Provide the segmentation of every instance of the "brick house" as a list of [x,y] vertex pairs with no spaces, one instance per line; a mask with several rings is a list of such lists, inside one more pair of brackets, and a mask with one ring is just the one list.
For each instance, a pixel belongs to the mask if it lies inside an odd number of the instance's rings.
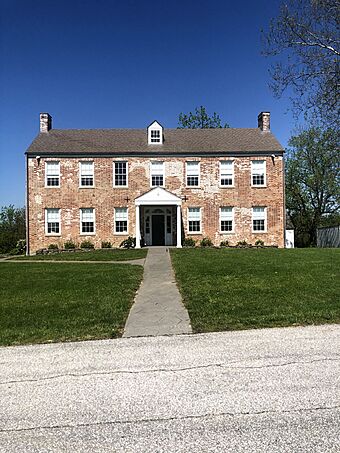
[[27,241],[29,255],[54,242],[61,247],[67,239],[79,244],[89,239],[99,249],[103,241],[109,241],[116,247],[128,236],[136,236],[136,247],[147,245],[170,245],[181,247],[184,236],[199,240],[208,236],[216,246],[226,239],[231,245],[243,240],[254,244],[257,239],[263,240],[266,245],[284,246],[284,186],[283,149],[270,130],[270,113],[264,111],[258,115],[258,128],[198,129],[164,129],[156,120],[145,129],[124,129],[68,130],[52,129],[52,117],[46,113],[40,114],[40,132],[26,151],[27,167]]

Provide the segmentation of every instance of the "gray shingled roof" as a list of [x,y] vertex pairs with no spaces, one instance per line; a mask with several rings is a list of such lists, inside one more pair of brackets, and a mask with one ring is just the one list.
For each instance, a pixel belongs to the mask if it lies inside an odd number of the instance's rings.
[[102,129],[78,130],[74,129],[66,130],[53,129],[46,133],[40,133],[34,140],[27,150],[27,154],[89,154],[93,155],[100,154],[122,154],[137,155],[153,152],[157,154],[209,154],[241,152],[274,152],[283,151],[283,148],[271,132],[263,132],[257,128],[229,128],[225,129],[164,129],[164,145],[147,145],[147,129]]

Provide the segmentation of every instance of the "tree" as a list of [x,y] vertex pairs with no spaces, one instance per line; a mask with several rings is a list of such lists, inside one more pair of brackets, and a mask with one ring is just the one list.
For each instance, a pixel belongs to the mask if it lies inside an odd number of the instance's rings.
[[0,253],[7,253],[15,249],[19,240],[25,239],[25,208],[16,208],[12,205],[2,207],[0,213]]
[[310,128],[291,138],[289,144],[286,167],[286,202],[287,214],[295,229],[296,242],[298,246],[316,245],[316,230],[318,226],[329,224],[332,219],[339,218],[340,208],[340,154],[338,150],[339,133],[332,129],[323,130],[319,128]]
[[278,17],[272,20],[268,32],[263,34],[264,44],[264,56],[278,56],[277,60],[272,66],[270,72],[272,80],[271,87],[276,96],[280,97],[286,89],[291,88],[292,92],[293,111],[297,114],[304,112],[306,118],[321,121],[336,128],[339,124],[339,111],[340,39],[339,29],[340,23],[340,0],[290,0],[282,5]]
[[209,117],[206,111],[205,107],[201,106],[195,108],[195,113],[189,112],[189,114],[179,113],[178,127],[179,129],[188,128],[193,129],[216,128],[229,128],[229,126],[226,122],[222,127],[222,121],[219,115],[215,111],[211,117]]

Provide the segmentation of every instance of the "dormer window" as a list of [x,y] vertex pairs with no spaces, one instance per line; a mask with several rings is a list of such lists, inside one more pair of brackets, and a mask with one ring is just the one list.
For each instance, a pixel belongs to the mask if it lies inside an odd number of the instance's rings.
[[147,129],[148,143],[150,145],[164,144],[163,143],[163,128],[161,124],[156,121],[155,121],[149,125]]

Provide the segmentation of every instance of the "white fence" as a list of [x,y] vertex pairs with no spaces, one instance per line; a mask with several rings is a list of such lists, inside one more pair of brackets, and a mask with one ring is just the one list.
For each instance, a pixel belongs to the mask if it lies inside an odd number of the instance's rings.
[[317,231],[317,247],[340,247],[340,224],[339,226],[333,227],[328,227],[318,228]]

